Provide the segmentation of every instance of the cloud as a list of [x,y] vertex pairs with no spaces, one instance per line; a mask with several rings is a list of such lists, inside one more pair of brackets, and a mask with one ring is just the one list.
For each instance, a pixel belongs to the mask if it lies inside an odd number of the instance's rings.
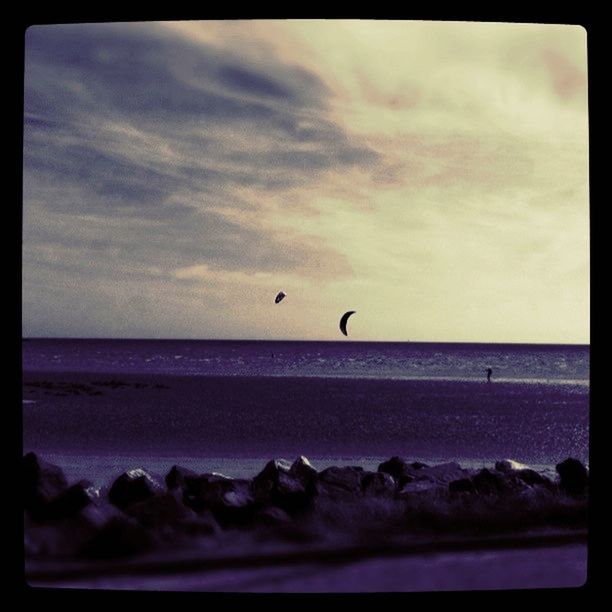
[[[478,339],[486,319],[486,338],[501,340],[511,327],[495,332],[495,321],[523,318],[532,338],[557,338],[570,328],[585,331],[584,289],[588,257],[588,154],[584,33],[578,28],[516,24],[464,24],[413,22],[304,22],[238,21],[50,26],[36,26],[27,31],[24,134],[24,317],[26,330],[84,333],[88,325],[100,334],[188,335],[198,316],[210,336],[330,337],[322,312],[342,310],[349,301],[367,324],[369,339]],[[300,323],[287,317],[276,331],[266,330],[268,295],[281,285],[292,292],[292,304],[300,305]],[[565,324],[547,328],[555,298],[561,303]],[[76,299],[82,306],[77,323],[64,316]],[[224,322],[225,308],[234,313],[235,327]],[[539,304],[530,309],[526,294]],[[146,304],[147,324],[139,318]]]

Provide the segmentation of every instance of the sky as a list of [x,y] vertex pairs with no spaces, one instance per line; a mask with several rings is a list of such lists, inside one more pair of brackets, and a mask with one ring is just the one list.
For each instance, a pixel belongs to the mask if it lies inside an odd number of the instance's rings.
[[[253,20],[50,25],[29,27],[25,40],[22,311],[24,337],[203,338],[394,341],[589,343],[589,219],[586,31],[580,25],[344,20]],[[337,328],[341,314],[354,309],[346,339]],[[288,295],[279,305],[273,302],[280,289]]]

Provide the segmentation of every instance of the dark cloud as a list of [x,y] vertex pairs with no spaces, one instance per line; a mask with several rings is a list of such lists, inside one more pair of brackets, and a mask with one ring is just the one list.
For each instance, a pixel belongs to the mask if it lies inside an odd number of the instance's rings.
[[[37,26],[27,30],[24,114],[24,234],[23,271],[26,321],[36,319],[34,303],[45,294],[52,295],[58,314],[69,307],[69,295],[96,279],[111,292],[114,283],[130,278],[136,292],[147,293],[147,283],[158,283],[160,274],[169,280],[177,269],[205,263],[211,271],[264,271],[330,278],[351,274],[347,259],[319,239],[266,222],[258,213],[261,205],[246,193],[272,194],[314,184],[324,173],[354,166],[370,172],[378,157],[366,145],[353,139],[328,116],[328,90],[316,75],[273,58],[256,63],[207,45],[191,43],[153,24],[109,24],[101,25]],[[298,206],[296,199],[287,197],[286,207]]]

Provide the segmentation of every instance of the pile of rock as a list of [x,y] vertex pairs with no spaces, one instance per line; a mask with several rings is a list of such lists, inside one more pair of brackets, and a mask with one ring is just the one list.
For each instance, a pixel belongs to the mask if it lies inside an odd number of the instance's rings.
[[[496,463],[494,469],[468,470],[453,462],[434,466],[395,457],[379,465],[376,472],[354,466],[330,467],[318,472],[304,456],[290,463],[281,459],[272,460],[252,479],[231,478],[215,473],[200,474],[175,465],[163,480],[141,469],[132,469],[120,475],[105,494],[85,480],[69,485],[61,469],[30,453],[22,459],[22,477],[24,490],[26,555],[32,556],[109,558],[137,554],[161,546],[182,546],[199,538],[209,538],[234,529],[271,529],[278,534],[312,524],[326,512],[340,512],[348,506],[366,509],[373,506],[388,508],[406,517],[403,528],[410,529],[410,517],[420,508],[434,513],[443,501],[446,514],[486,499],[505,504],[510,508],[526,499],[525,493],[545,492],[546,503],[585,508],[588,488],[588,471],[580,461],[570,458],[557,465],[558,478],[554,481],[527,467],[507,460]],[[371,520],[371,514],[356,512],[355,522]]]

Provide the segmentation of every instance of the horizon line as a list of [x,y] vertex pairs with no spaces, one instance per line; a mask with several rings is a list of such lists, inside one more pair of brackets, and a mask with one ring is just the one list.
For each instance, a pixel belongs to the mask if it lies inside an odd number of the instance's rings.
[[337,343],[345,342],[356,343],[375,343],[382,344],[386,343],[405,344],[479,344],[502,345],[527,345],[550,346],[577,346],[590,347],[590,342],[557,342],[491,341],[442,340],[366,340],[340,339],[336,340],[306,339],[236,338],[178,338],[166,337],[162,338],[142,337],[95,337],[73,336],[22,336],[22,341],[27,340],[79,340],[88,341],[92,340],[109,341],[176,341],[199,342],[319,342]]

